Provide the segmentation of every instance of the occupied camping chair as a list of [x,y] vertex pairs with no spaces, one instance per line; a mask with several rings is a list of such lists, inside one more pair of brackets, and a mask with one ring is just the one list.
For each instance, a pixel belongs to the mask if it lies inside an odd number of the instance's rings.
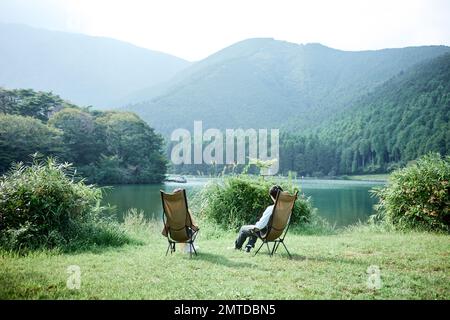
[[175,252],[175,243],[186,243],[190,245],[190,257],[192,257],[192,249],[197,256],[197,253],[193,243],[197,235],[199,229],[194,224],[193,220],[189,211],[187,202],[186,191],[184,189],[171,193],[166,193],[160,189],[162,203],[164,228],[163,232],[167,237],[169,244],[166,253],[166,257],[170,249],[171,253]]
[[[292,257],[284,242],[285,237],[290,225],[290,220],[294,205],[297,198],[298,190],[294,195],[290,195],[288,192],[278,191],[272,214],[267,226],[267,231],[262,235],[260,231],[255,234],[262,240],[262,244],[255,253],[255,255],[259,252],[262,246],[266,243],[268,251],[271,257],[276,252],[280,244],[282,244],[286,250],[290,258]],[[273,247],[270,251],[269,242],[274,242]]]

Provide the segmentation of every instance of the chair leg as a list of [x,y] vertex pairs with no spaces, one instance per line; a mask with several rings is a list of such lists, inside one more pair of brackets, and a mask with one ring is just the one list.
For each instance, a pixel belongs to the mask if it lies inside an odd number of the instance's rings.
[[288,254],[290,259],[292,259],[292,257],[285,244],[283,243],[285,242],[281,242],[285,248],[285,250],[286,250]]
[[171,255],[174,251],[175,253],[175,243],[170,241],[169,242],[169,243],[168,247],[166,251],[166,257],[169,251],[169,248],[170,250]]
[[256,256],[256,255],[260,250],[264,244],[264,241],[263,241],[258,249],[255,253],[254,255]]
[[193,241],[192,242],[191,246],[194,252],[195,256],[197,256],[197,254]]
[[171,250],[171,245],[172,245],[169,241],[169,244],[167,248],[165,256],[166,255],[167,257],[169,250],[170,248]]
[[274,250],[274,253],[276,253],[280,244],[282,241],[277,241],[276,244],[276,246]]
[[268,242],[266,242],[267,247],[269,255],[271,256],[271,252]]
[[278,242],[275,241],[270,255],[273,256],[274,252],[275,253],[278,243]]

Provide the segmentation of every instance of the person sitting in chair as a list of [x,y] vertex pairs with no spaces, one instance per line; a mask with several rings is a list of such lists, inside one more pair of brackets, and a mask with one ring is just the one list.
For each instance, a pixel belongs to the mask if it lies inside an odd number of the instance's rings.
[[[240,250],[246,239],[249,238],[246,247],[246,252],[250,252],[250,250],[254,247],[257,240],[257,236],[256,231],[263,235],[266,231],[266,228],[271,216],[273,212],[274,205],[271,205],[266,208],[261,217],[254,225],[245,225],[241,227],[239,232],[238,237],[235,242],[235,249]],[[283,190],[280,186],[276,185],[269,189],[269,194],[275,205],[277,193],[283,191]]]

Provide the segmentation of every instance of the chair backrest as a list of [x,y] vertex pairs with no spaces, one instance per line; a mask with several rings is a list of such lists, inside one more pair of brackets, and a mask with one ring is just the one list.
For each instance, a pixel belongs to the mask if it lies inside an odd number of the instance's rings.
[[296,201],[298,192],[291,196],[288,192],[279,191],[276,200],[271,217],[268,224],[268,228],[267,232],[263,237],[268,241],[273,241],[277,239],[281,236],[287,225],[290,219],[294,205],[295,201]]
[[188,233],[187,228],[192,225],[190,219],[185,189],[172,193],[166,193],[160,189],[161,197],[162,201],[163,213],[165,217],[165,223],[168,228],[168,236],[175,241],[182,242],[186,241],[190,238]]

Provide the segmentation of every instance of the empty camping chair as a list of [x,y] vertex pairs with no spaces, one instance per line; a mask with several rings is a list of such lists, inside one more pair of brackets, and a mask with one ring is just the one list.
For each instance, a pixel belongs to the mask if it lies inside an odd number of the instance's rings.
[[181,189],[172,193],[167,193],[161,190],[160,190],[162,202],[164,228],[162,234],[167,237],[169,244],[166,253],[167,256],[169,248],[172,254],[175,250],[175,243],[186,243],[190,245],[190,256],[192,256],[192,249],[197,256],[197,253],[193,243],[197,235],[199,229],[195,224],[188,208],[186,193],[184,189]]
[[[267,226],[267,230],[263,235],[259,232],[256,233],[262,241],[261,245],[255,253],[255,255],[259,252],[262,246],[266,243],[268,251],[271,257],[277,250],[279,245],[282,244],[286,250],[290,258],[292,257],[285,244],[284,239],[289,228],[291,216],[298,192],[291,196],[288,192],[278,191],[272,214]],[[269,242],[273,242],[272,251],[269,246]]]

